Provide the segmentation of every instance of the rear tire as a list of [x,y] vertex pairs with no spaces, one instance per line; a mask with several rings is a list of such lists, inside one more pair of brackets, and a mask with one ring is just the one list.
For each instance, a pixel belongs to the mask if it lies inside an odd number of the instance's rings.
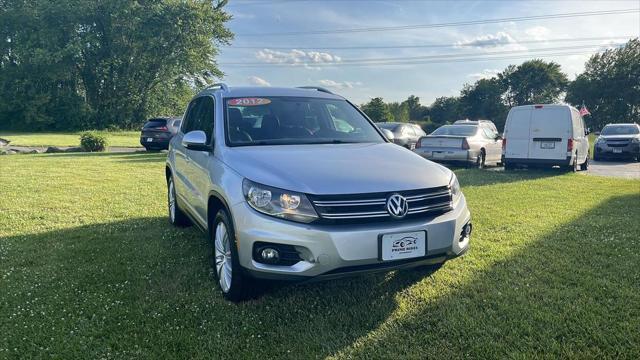
[[477,158],[476,157],[476,162],[475,167],[479,169],[483,169],[485,167],[486,155],[483,149],[481,151]]
[[584,163],[580,165],[580,170],[583,171],[587,171],[589,167],[589,156],[587,156]]
[[572,164],[567,166],[567,171],[572,172],[574,173],[578,171],[577,155]]
[[191,224],[190,220],[184,212],[180,208],[178,204],[177,199],[174,182],[172,176],[169,177],[167,181],[168,191],[168,204],[169,220],[172,225],[179,227],[185,227]]
[[214,260],[214,274],[224,298],[233,302],[241,302],[253,298],[258,294],[260,289],[257,285],[255,280],[245,274],[244,270],[240,265],[237,245],[235,241],[235,233],[231,219],[226,210],[223,209],[218,212],[210,226],[210,238],[213,244]]

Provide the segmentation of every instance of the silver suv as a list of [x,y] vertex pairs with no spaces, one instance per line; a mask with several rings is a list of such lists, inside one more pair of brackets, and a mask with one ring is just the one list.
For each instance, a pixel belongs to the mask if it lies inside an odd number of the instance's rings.
[[225,298],[238,301],[251,297],[259,279],[309,280],[335,278],[351,274],[423,266],[438,267],[447,260],[464,254],[468,249],[471,230],[471,217],[456,177],[451,171],[389,142],[380,131],[358,108],[343,98],[321,88],[230,88],[223,84],[217,84],[201,92],[188,105],[180,131],[171,141],[166,166],[170,223],[177,225],[194,224],[206,231],[213,244],[216,276]]

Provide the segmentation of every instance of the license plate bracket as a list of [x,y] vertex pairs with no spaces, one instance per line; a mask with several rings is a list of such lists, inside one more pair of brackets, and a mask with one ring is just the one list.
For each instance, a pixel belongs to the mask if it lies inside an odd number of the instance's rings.
[[147,142],[153,142],[153,138],[151,137],[147,137]]
[[419,231],[381,234],[378,237],[378,259],[381,261],[388,261],[399,260],[423,257],[426,256],[427,250],[427,232],[423,230]]
[[613,153],[622,153],[622,149],[618,148],[613,148]]

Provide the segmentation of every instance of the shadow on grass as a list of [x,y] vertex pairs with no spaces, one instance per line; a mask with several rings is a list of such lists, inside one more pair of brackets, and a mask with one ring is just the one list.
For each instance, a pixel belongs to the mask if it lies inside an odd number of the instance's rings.
[[[303,285],[270,284],[261,298],[236,305],[223,300],[213,276],[212,249],[205,236],[194,228],[178,229],[170,226],[165,218],[140,218],[2,239],[8,261],[0,265],[0,273],[11,273],[4,281],[3,291],[0,295],[0,321],[7,344],[11,344],[9,353],[19,357],[36,357],[46,355],[66,357],[99,357],[107,353],[130,356],[139,350],[151,358],[170,357],[195,357],[230,354],[243,358],[254,357],[266,348],[266,357],[329,354],[378,327],[397,306],[395,295],[432,274],[426,269],[404,273],[378,274],[328,282]],[[27,306],[29,312],[22,312],[32,297],[45,300]],[[33,336],[39,329],[49,329],[46,336]],[[33,319],[30,313],[47,314]],[[152,333],[153,341],[147,342]],[[281,347],[272,344],[287,344]]]
[[[117,357],[181,358],[222,357],[307,358],[333,355],[368,358],[427,357],[502,357],[543,354],[580,357],[609,355],[633,358],[638,353],[640,313],[638,233],[640,222],[629,222],[629,215],[640,217],[640,195],[613,198],[552,232],[531,241],[505,259],[491,263],[492,259],[454,260],[435,275],[419,270],[377,274],[329,282],[273,288],[259,299],[236,305],[223,301],[213,279],[211,249],[204,235],[193,229],[175,229],[163,218],[134,219],[3,239],[2,290],[0,294],[0,321],[7,354],[22,357],[54,356],[63,358],[112,356]],[[444,293],[429,297],[416,291],[429,286],[444,288]],[[448,284],[461,268],[466,280]],[[400,293],[404,299],[401,309],[398,299]],[[482,268],[477,263],[490,263]]]
[[382,326],[338,352],[339,356],[365,358],[373,354],[391,354],[398,353],[410,358],[443,358],[478,357],[501,358],[541,356],[587,358],[637,358],[640,354],[640,271],[637,265],[640,261],[637,236],[640,230],[640,194],[615,197],[586,212],[576,219],[530,242],[507,258],[492,264],[462,286],[433,301],[420,301],[403,316],[386,321]]
[[110,158],[116,161],[125,162],[162,162],[166,161],[167,153],[163,152],[152,152],[141,151],[137,152],[105,152],[83,153],[71,153],[49,154],[43,154],[43,156],[47,156],[59,158],[85,158],[89,157],[104,158]]

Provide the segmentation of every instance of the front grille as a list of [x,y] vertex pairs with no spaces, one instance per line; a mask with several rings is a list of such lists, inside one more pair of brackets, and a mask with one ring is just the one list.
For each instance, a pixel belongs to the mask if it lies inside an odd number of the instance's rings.
[[311,195],[310,199],[320,217],[318,222],[335,224],[342,223],[361,223],[397,220],[391,217],[387,210],[387,199],[394,194],[399,194],[405,197],[408,203],[408,213],[402,220],[414,219],[427,216],[445,213],[452,209],[452,195],[448,186],[434,188],[395,192],[373,193],[341,195]]
[[629,145],[630,141],[631,140],[624,139],[626,140],[607,140],[606,143],[609,147],[625,147]]

